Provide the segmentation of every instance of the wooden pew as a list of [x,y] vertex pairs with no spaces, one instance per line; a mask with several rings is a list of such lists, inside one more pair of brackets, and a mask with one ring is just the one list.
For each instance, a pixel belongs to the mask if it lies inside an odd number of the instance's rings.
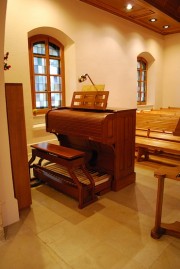
[[151,138],[145,137],[136,136],[135,144],[138,152],[137,157],[137,161],[140,161],[143,155],[145,160],[149,160],[149,151],[151,150],[162,153],[168,153],[180,156],[180,144],[179,142],[169,141]]
[[171,133],[163,132],[159,131],[155,131],[148,129],[149,130],[140,129],[136,129],[136,136],[152,138],[162,140],[170,141],[175,142],[179,142],[180,144],[180,136],[175,136]]
[[171,133],[174,135],[180,135],[180,116],[179,116],[172,114],[168,114],[154,113],[156,114],[150,112],[148,113],[141,112],[136,114],[136,129],[147,129],[145,130],[151,129],[149,130],[164,132]]
[[154,110],[143,112],[137,112],[136,123],[136,148],[138,152],[137,158],[138,162],[144,154],[145,160],[149,160],[149,151],[157,152],[161,152],[168,153],[176,155],[180,154],[179,150],[180,142],[180,113],[179,115],[180,110],[167,108],[167,109]]

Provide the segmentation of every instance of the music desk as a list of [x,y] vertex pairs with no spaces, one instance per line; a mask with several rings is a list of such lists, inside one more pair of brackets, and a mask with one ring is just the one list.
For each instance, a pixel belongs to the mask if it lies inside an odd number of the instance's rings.
[[151,231],[151,235],[154,239],[158,239],[164,234],[170,235],[173,236],[180,238],[180,222],[178,221],[169,224],[161,223],[162,209],[163,202],[164,184],[165,178],[167,178],[175,180],[180,181],[180,174],[179,176],[180,170],[180,166],[174,167],[170,167],[162,166],[154,172],[154,176],[158,179],[158,183],[157,196],[156,206],[155,225],[153,229]]

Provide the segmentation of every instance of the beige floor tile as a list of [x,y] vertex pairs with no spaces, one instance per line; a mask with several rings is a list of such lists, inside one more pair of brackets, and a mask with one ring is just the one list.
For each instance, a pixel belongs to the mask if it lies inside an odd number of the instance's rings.
[[63,221],[63,218],[39,203],[33,201],[31,208],[31,209],[26,217],[24,218],[23,223],[27,225],[30,229],[32,229],[35,234],[47,229],[48,228],[55,224],[59,223],[59,222]]
[[151,269],[157,269],[161,268],[166,269],[179,269],[180,267],[180,240],[178,239],[174,239],[172,243],[165,248],[165,249],[155,262],[153,264],[150,268]]
[[132,259],[129,259],[129,257],[123,265],[121,265],[121,261],[118,263],[113,267],[111,268],[114,269],[145,269],[145,267],[143,265]]
[[150,268],[154,262],[158,259],[161,254],[162,254],[169,244],[171,240],[172,239],[168,237],[166,238],[165,236],[158,240],[156,240],[152,239],[147,241],[144,245],[144,246],[139,252],[138,250],[137,254],[132,258],[137,261],[143,265],[147,268]]
[[90,232],[90,233],[78,227],[72,227],[69,231],[69,235],[67,236],[62,236],[62,238],[55,241],[49,244],[50,248],[54,250],[54,251],[59,257],[63,257],[64,260],[68,263],[73,259],[77,258],[78,256],[85,255],[87,251],[88,253],[89,248],[93,248],[95,244],[99,243],[100,241],[99,237]]
[[[33,202],[30,210],[23,210],[20,215],[20,221],[10,226],[5,229],[6,240],[0,243],[0,269],[7,269],[79,269],[83,268],[90,269],[174,269],[180,269],[180,240],[169,236],[163,236],[157,240],[151,238],[150,233],[154,225],[154,221],[157,190],[157,179],[154,178],[154,170],[160,165],[156,163],[142,162],[136,164],[136,183],[129,186],[117,192],[111,192],[99,197],[98,201],[81,210],[78,207],[78,202],[46,185],[42,185],[32,189],[32,198]],[[162,221],[167,222],[172,222],[180,219],[180,213],[179,209],[180,201],[179,195],[180,183],[168,179],[165,186]]]
[[70,263],[73,268],[84,269],[84,268],[89,269],[112,269],[119,268],[117,269],[123,268],[126,266],[129,261],[129,258],[122,254],[117,250],[111,247],[112,246],[107,243],[103,242],[101,242],[91,248],[82,255],[72,260],[71,261]]
[[13,239],[11,238],[6,240],[6,243],[0,249],[0,268],[3,269],[13,269],[11,268],[18,269],[37,269],[41,268],[48,269],[60,269],[58,268],[67,269],[71,268],[61,259],[48,247],[44,244],[35,236],[31,230],[25,229],[27,230],[19,235],[14,235]]

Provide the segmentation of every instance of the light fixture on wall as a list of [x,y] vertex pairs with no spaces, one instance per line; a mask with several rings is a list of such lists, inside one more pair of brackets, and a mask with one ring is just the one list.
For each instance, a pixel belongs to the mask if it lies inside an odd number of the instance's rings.
[[97,90],[97,89],[94,83],[88,74],[87,73],[83,75],[81,75],[78,79],[78,80],[80,83],[85,81],[86,79],[87,81],[87,77],[88,78],[96,90]]

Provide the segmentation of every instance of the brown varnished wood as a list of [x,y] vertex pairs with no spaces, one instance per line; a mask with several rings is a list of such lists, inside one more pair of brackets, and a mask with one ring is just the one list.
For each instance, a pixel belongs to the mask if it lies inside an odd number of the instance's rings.
[[136,136],[146,137],[151,138],[162,140],[171,141],[180,143],[180,136],[176,136],[171,133],[167,133],[163,132],[153,131],[149,129],[147,130],[140,129],[136,129]]
[[[176,33],[180,33],[180,4],[179,0],[135,0],[131,1],[123,0],[103,0],[99,1],[95,0],[79,0],[88,4],[89,4],[106,11],[110,13],[123,18],[140,25],[160,34],[164,35]],[[133,9],[129,11],[125,8],[128,3],[130,3],[133,5]],[[156,17],[157,21],[153,23],[149,20]],[[167,29],[163,28],[164,25],[168,25],[171,26]]]
[[74,108],[87,109],[91,109],[96,110],[94,109],[101,110],[105,110],[107,106],[107,102],[109,94],[109,91],[75,91],[73,94],[72,102],[71,103],[71,107]]
[[[85,166],[84,157],[85,153],[81,151],[75,149],[69,148],[64,147],[60,145],[56,145],[44,142],[45,143],[41,143],[32,145],[32,157],[29,162],[29,167],[33,168],[34,174],[38,179],[44,181],[48,183],[62,192],[67,194],[75,198],[79,201],[79,208],[82,208],[93,202],[97,200],[96,194],[106,189],[110,189],[110,185],[111,179],[110,177],[105,181],[102,180],[102,184],[96,185],[94,179],[88,171]],[[34,162],[37,156],[42,160],[47,160],[51,163],[47,165],[42,165],[42,161],[36,164]],[[81,178],[83,175],[85,179],[80,179],[78,168],[81,172]],[[54,164],[52,163],[57,163],[53,169]]]
[[176,135],[180,135],[180,115],[172,113],[169,112],[167,115],[167,113],[150,111],[151,112],[143,112],[137,113],[136,118],[136,129],[144,129],[153,131],[157,131],[169,133]]
[[149,151],[159,152],[164,153],[162,152],[178,155],[180,154],[180,117],[178,108],[168,108],[166,109],[154,110],[146,112],[138,112],[136,118],[136,147],[138,151],[137,159],[139,162],[144,154],[145,160],[149,160]]
[[160,237],[164,234],[165,234],[173,236],[180,238],[180,222],[178,221],[173,222],[175,223],[171,223],[165,224],[167,223],[161,223],[162,211],[163,202],[164,186],[165,178],[168,178],[173,180],[180,181],[180,166],[174,167],[170,167],[162,166],[154,172],[154,176],[158,179],[158,184],[157,195],[156,208],[155,221],[155,225],[151,232],[151,236],[155,239],[161,238]]
[[14,194],[17,199],[18,203],[19,210],[29,207],[31,204],[31,200],[30,181],[28,165],[27,145],[26,136],[25,123],[24,108],[23,91],[23,87],[21,83],[5,83],[5,91],[7,111],[8,129],[9,135],[10,153],[11,159],[12,173],[14,189]]
[[41,143],[35,144],[31,146],[32,148],[43,151],[43,152],[55,155],[57,155],[57,157],[61,157],[65,159],[72,160],[70,159],[74,159],[85,156],[84,155],[84,152],[77,150],[61,146],[56,146],[58,145],[47,143],[48,142],[43,142]]
[[49,132],[67,135],[71,135],[80,137],[85,139],[92,140],[100,142],[107,144],[113,144],[115,140],[115,117],[113,111],[114,110],[104,111],[105,112],[97,111],[80,110],[67,108],[61,108],[63,109],[51,110],[46,114],[46,130]]
[[85,152],[85,165],[99,171],[104,171],[113,176],[112,185],[112,190],[116,191],[134,182],[135,182],[134,162],[135,140],[135,133],[136,109],[107,109],[104,111],[99,111],[77,110],[68,107],[55,110],[50,110],[46,115],[46,127],[47,131],[56,134],[62,146],[74,148]]

